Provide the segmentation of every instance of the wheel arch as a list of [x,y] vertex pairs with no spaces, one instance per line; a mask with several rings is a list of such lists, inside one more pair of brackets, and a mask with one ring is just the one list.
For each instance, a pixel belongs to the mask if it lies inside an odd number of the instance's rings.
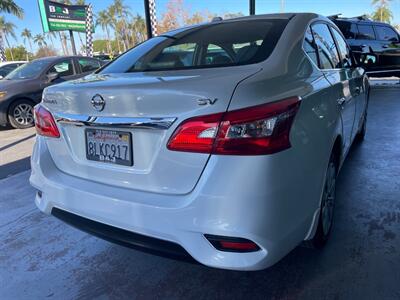
[[24,96],[19,96],[21,97],[16,97],[10,100],[7,106],[6,116],[7,118],[7,122],[9,122],[9,116],[11,107],[16,101],[25,100],[29,100],[27,101],[32,102],[33,106],[37,103],[32,99],[30,97]]
[[[336,163],[337,171],[338,172],[342,164],[343,160],[343,139],[342,137],[339,133],[334,140],[333,145],[331,149],[332,149],[329,155],[329,160],[331,156],[333,154],[334,154]],[[303,239],[306,241],[311,240],[314,236],[317,230],[320,212],[321,203],[319,205],[315,212],[314,213],[310,228],[309,229],[305,238]]]

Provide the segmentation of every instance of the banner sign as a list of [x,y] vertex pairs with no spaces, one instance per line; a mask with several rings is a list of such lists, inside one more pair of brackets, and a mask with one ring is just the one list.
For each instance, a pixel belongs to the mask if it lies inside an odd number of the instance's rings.
[[44,32],[55,31],[60,31],[69,30],[82,32],[86,32],[86,6],[82,5],[67,5],[60,3],[48,0],[38,0],[40,13]]

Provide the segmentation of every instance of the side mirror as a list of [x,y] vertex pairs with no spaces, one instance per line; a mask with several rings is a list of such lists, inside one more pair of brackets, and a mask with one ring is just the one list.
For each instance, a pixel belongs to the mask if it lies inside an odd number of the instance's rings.
[[51,73],[47,74],[47,83],[50,83],[54,81],[59,78],[59,73],[53,72],[55,73]]

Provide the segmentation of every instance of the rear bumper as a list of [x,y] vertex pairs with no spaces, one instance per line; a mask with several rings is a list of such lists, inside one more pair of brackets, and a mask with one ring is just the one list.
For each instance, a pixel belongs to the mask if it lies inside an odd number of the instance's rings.
[[111,242],[135,249],[154,254],[171,258],[193,262],[192,257],[178,244],[142,235],[118,228],[94,221],[54,207],[51,211],[52,215],[70,225],[88,233]]
[[[128,190],[123,188],[106,185],[68,175],[57,169],[47,149],[46,138],[38,136],[32,157],[32,173],[30,179],[32,186],[41,191],[41,196],[37,195],[35,201],[39,209],[48,214],[52,213],[60,217],[60,209],[69,220],[75,226],[106,239],[119,243],[125,235],[148,239],[157,239],[161,244],[170,245],[187,253],[198,262],[211,267],[236,270],[259,270],[273,265],[300,243],[305,237],[310,227],[315,209],[306,208],[309,204],[299,201],[298,197],[306,187],[300,183],[305,174],[288,173],[286,167],[293,170],[290,160],[281,166],[282,172],[289,174],[284,181],[280,174],[267,174],[264,168],[259,168],[261,158],[247,157],[241,165],[233,164],[234,157],[211,158],[199,182],[191,193],[184,195],[166,195]],[[204,234],[243,238],[253,241],[260,247],[259,251],[247,253],[227,252],[216,250],[206,238]],[[264,183],[277,175],[278,179],[270,187]],[[89,223],[102,230],[89,228],[82,223]],[[236,186],[242,179],[246,182],[242,187]],[[104,234],[110,230],[118,234]],[[238,173],[243,173],[244,178],[238,178]],[[128,241],[128,244],[135,246],[136,242]],[[280,155],[290,155],[289,150]],[[288,184],[292,184],[292,188],[288,190]]]

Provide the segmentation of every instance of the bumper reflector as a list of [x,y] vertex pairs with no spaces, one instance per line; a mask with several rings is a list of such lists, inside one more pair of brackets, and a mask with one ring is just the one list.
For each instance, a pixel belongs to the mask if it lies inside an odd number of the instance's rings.
[[210,235],[206,234],[205,236],[208,241],[218,250],[220,251],[231,252],[242,252],[240,253],[249,252],[255,252],[260,250],[260,247],[252,241],[242,238],[229,237]]

